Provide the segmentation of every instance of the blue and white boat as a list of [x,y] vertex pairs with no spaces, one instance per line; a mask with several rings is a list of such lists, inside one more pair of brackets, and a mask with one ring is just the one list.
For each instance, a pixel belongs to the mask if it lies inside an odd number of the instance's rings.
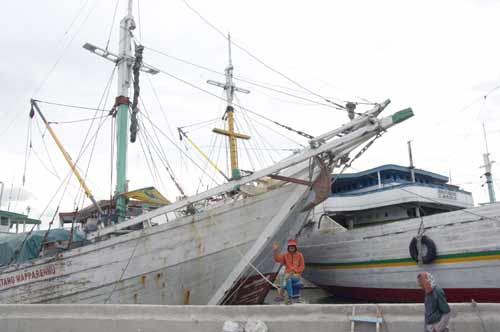
[[304,277],[338,297],[367,301],[420,302],[423,298],[423,293],[416,284],[416,275],[422,271],[431,271],[445,290],[449,301],[464,302],[472,300],[487,302],[500,302],[500,232],[500,203],[491,203],[474,207],[471,193],[449,183],[447,177],[423,170],[395,165],[385,165],[357,173],[333,175],[331,195],[322,205],[316,208],[314,219],[299,233],[299,246],[307,262]]

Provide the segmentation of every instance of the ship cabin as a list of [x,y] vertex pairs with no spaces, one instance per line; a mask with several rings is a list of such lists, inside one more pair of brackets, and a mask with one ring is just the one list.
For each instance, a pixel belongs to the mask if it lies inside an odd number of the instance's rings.
[[14,231],[15,233],[19,233],[19,231],[26,232],[26,226],[31,227],[34,225],[39,229],[41,222],[40,220],[30,218],[26,215],[9,211],[0,210],[0,233],[10,233]]
[[376,223],[385,223],[461,209],[473,207],[473,201],[472,194],[461,189],[457,186],[449,183],[448,177],[420,169],[390,164],[355,173],[332,175],[331,195],[323,204],[321,211],[343,226],[350,229],[365,226]]

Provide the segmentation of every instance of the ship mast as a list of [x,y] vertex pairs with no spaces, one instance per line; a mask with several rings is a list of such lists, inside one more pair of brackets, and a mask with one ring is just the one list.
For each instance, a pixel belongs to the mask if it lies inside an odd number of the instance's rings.
[[[117,222],[123,222],[126,216],[127,204],[126,198],[122,194],[128,191],[127,184],[127,158],[128,136],[128,118],[130,101],[129,96],[132,77],[132,69],[135,59],[132,54],[132,49],[131,45],[132,37],[132,31],[136,28],[132,13],[132,0],[128,0],[128,6],[127,15],[120,21],[120,34],[118,55],[109,52],[107,48],[103,49],[92,44],[86,43],[83,47],[91,52],[104,58],[116,64],[118,72],[118,85],[117,96],[115,101],[116,113],[116,122],[117,126],[116,135],[117,146],[116,159],[116,186],[115,190]],[[153,75],[158,73],[158,70],[148,65],[142,64],[140,70]]]
[[229,140],[230,154],[231,179],[239,179],[241,175],[238,163],[238,152],[236,139],[250,139],[250,136],[244,134],[236,133],[234,127],[234,113],[233,100],[235,91],[241,92],[247,94],[251,91],[236,87],[233,81],[233,69],[231,51],[231,39],[228,33],[228,43],[229,63],[225,70],[225,84],[210,80],[207,81],[208,84],[214,85],[223,88],[226,92],[226,97],[227,105],[224,119],[227,119],[227,130],[216,128],[212,129],[215,133],[227,136]]
[[116,133],[117,146],[116,163],[116,186],[115,190],[117,222],[121,222],[125,219],[126,213],[126,198],[121,194],[127,192],[127,156],[128,134],[128,112],[130,103],[129,94],[132,68],[131,31],[135,28],[135,24],[132,14],[132,0],[129,0],[127,15],[120,21],[120,28],[119,51],[118,55],[121,59],[117,62],[118,68],[118,82],[116,102],[116,124],[117,128]]
[[495,192],[493,184],[493,179],[491,171],[493,162],[495,161],[490,161],[488,147],[486,132],[484,122],[483,125],[483,132],[485,141],[486,153],[483,154],[484,165],[480,167],[485,168],[485,172],[484,174],[486,181],[486,182],[488,189],[490,203],[494,203],[496,201]]

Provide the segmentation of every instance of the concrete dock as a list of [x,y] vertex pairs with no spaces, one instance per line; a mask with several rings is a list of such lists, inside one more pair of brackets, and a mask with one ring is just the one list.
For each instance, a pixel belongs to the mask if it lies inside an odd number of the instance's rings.
[[[22,332],[26,331],[49,332],[165,332],[185,332],[189,331],[220,332],[225,321],[245,322],[249,320],[262,320],[267,326],[269,332],[351,332],[351,323],[350,319],[354,306],[356,315],[375,316],[379,315],[383,320],[381,331],[423,332],[423,304],[364,304],[342,305],[295,304],[290,306],[280,305],[254,306],[163,306],[141,305],[0,305],[0,332]],[[459,332],[481,332],[500,331],[500,304],[480,304],[476,306],[469,304],[452,304],[453,316],[449,330]],[[375,325],[367,323],[356,323],[355,331],[375,331]]]

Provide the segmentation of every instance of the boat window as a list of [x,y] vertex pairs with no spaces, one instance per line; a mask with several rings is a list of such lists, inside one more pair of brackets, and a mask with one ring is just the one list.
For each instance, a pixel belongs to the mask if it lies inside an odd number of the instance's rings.
[[8,226],[8,218],[6,217],[0,217],[0,225],[4,226]]

